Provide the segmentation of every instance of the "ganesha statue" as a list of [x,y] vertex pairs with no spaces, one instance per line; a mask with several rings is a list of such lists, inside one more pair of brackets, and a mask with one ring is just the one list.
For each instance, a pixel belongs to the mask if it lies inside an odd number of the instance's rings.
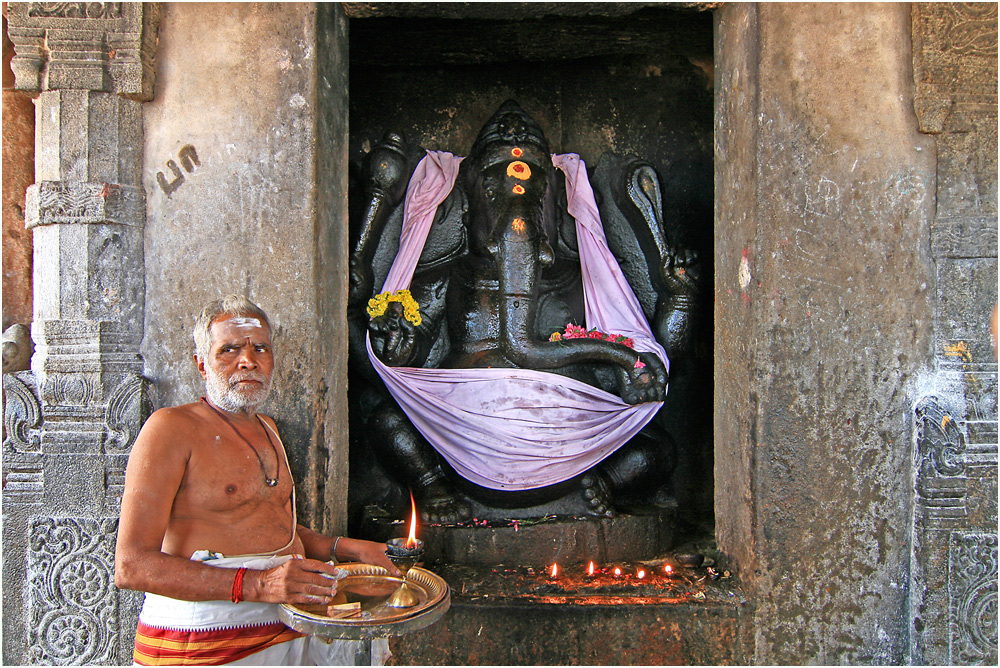
[[697,256],[670,245],[664,231],[659,181],[653,166],[638,159],[604,155],[592,175],[576,154],[553,155],[541,127],[513,101],[508,101],[488,120],[466,156],[410,149],[399,134],[390,133],[367,154],[360,179],[360,201],[352,210],[349,307],[352,377],[350,389],[356,441],[394,484],[412,491],[425,522],[446,523],[517,516],[529,511],[609,516],[633,503],[668,503],[674,458],[672,439],[658,415],[667,392],[671,359],[685,354],[699,278]]

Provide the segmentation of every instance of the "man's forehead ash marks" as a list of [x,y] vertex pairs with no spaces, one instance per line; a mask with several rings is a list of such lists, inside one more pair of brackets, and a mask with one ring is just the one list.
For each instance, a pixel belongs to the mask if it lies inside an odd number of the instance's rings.
[[260,328],[262,325],[259,319],[251,317],[246,317],[236,316],[226,320],[232,325],[238,328]]

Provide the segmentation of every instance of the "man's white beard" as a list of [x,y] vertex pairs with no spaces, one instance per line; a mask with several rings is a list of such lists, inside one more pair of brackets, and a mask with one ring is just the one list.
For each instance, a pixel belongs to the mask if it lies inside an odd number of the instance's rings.
[[[214,405],[228,412],[255,412],[266,400],[269,395],[271,387],[271,379],[258,371],[237,372],[227,380],[215,371],[211,364],[205,364],[206,376],[206,394]],[[256,380],[261,382],[262,386],[241,387],[236,384],[244,380]]]

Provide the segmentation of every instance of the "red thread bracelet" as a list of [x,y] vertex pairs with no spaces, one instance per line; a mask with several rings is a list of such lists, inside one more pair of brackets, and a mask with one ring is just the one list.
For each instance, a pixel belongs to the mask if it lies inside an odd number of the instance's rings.
[[247,568],[245,567],[241,567],[237,571],[233,581],[231,593],[231,599],[233,603],[238,603],[243,600],[243,578]]

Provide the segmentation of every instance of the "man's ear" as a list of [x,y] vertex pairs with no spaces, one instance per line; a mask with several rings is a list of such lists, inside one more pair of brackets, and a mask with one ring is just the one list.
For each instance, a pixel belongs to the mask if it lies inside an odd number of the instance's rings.
[[193,359],[199,372],[202,376],[204,380],[207,380],[207,374],[205,368],[204,360],[196,353],[193,355]]

